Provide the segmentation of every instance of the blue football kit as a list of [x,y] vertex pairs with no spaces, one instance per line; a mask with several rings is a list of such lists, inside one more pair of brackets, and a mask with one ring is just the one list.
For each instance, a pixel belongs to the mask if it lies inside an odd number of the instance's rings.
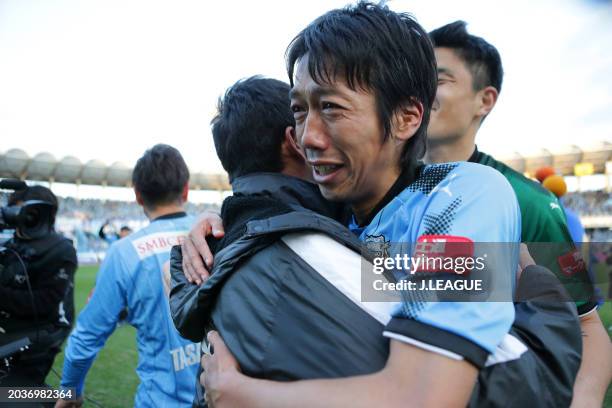
[[502,243],[493,248],[489,245],[488,273],[494,273],[507,283],[501,286],[508,291],[502,298],[506,301],[470,302],[406,300],[398,303],[393,310],[392,317],[384,331],[385,336],[460,360],[465,359],[479,367],[483,367],[489,355],[493,353],[507,334],[514,320],[514,308],[511,297],[516,274],[520,236],[520,212],[516,197],[510,185],[503,176],[494,170],[478,164],[463,162],[416,167],[405,171],[362,227],[353,218],[348,227],[366,243],[388,244],[390,252],[386,256],[394,257],[398,251],[412,256],[418,243],[424,237],[457,239],[475,243]]
[[[136,370],[140,380],[135,399],[135,407],[163,407],[190,406],[194,397],[197,368],[199,364],[200,346],[182,338],[177,331],[170,316],[168,294],[170,289],[169,258],[172,246],[178,245],[189,230],[194,220],[183,212],[158,217],[146,227],[112,244],[99,270],[93,295],[78,317],[76,326],[69,339],[65,352],[65,359],[61,383],[62,387],[75,387],[77,395],[83,394],[85,377],[97,354],[117,326],[120,312],[127,307],[128,313],[127,320],[137,331],[138,364]],[[116,367],[119,371],[125,367]]]

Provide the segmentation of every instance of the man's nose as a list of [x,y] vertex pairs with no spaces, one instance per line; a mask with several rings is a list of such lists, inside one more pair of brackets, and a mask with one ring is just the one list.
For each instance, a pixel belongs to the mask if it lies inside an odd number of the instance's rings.
[[301,141],[302,146],[307,149],[325,150],[329,144],[329,138],[326,131],[326,128],[319,115],[310,113],[305,120]]

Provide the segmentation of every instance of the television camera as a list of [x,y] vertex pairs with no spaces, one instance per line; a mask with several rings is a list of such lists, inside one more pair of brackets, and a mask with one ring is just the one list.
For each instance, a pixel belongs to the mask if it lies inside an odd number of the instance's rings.
[[[0,231],[9,230],[14,230],[23,242],[43,237],[53,231],[53,204],[42,200],[30,200],[0,207]],[[11,279],[15,278],[16,269],[22,268],[23,275],[31,295],[32,295],[27,268],[24,261],[28,256],[28,250],[27,245],[15,245],[10,242],[0,243],[0,285],[6,285]],[[15,355],[28,349],[35,339],[22,332],[12,334],[10,328],[0,326],[0,383],[4,372],[8,372],[11,362]],[[0,183],[0,189],[16,191],[26,190],[27,186],[23,181],[12,179],[2,179]],[[1,316],[4,312],[0,310],[0,323],[4,322]],[[16,268],[8,266],[12,263],[17,264]],[[32,334],[36,337],[37,333]]]

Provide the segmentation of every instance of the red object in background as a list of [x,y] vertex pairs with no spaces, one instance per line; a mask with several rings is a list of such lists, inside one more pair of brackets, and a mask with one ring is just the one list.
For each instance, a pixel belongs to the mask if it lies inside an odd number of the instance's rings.
[[541,183],[548,177],[555,174],[555,169],[549,166],[545,166],[538,169],[535,174],[536,179]]

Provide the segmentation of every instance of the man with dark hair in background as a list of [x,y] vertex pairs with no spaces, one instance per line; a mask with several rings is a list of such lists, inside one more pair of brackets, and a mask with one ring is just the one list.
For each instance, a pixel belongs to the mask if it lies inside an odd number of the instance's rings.
[[14,356],[6,376],[0,370],[0,386],[44,386],[46,378],[51,369],[56,354],[60,352],[62,343],[68,335],[74,318],[74,306],[73,285],[77,262],[76,252],[72,242],[54,231],[55,218],[58,208],[57,198],[51,190],[42,186],[32,186],[12,194],[8,200],[8,206],[19,206],[34,200],[46,203],[50,210],[38,212],[39,217],[46,213],[47,219],[41,220],[34,237],[29,236],[28,226],[18,226],[12,239],[2,244],[2,263],[0,267],[0,333],[2,340],[16,340],[27,336],[31,342],[29,349]]
[[159,144],[146,151],[136,164],[133,171],[132,180],[137,201],[150,221],[148,226],[112,244],[99,270],[93,295],[78,317],[76,327],[69,339],[66,349],[61,384],[63,388],[74,387],[79,401],[73,402],[58,399],[57,407],[76,405],[82,402],[85,377],[97,354],[116,327],[120,313],[125,307],[128,311],[127,322],[136,328],[139,362],[136,370],[141,381],[135,397],[135,407],[190,406],[193,397],[199,352],[199,345],[184,340],[176,330],[171,319],[168,306],[169,258],[171,246],[179,244],[194,220],[183,211],[188,194],[189,171],[179,151],[168,145]]
[[521,241],[527,244],[537,264],[548,267],[568,289],[575,301],[583,334],[582,363],[574,388],[573,406],[600,406],[612,375],[612,347],[596,309],[591,282],[584,262],[580,262],[580,255],[573,243],[562,208],[556,198],[539,184],[477,149],[475,139],[482,122],[495,106],[502,86],[503,74],[501,58],[496,48],[482,38],[469,34],[464,21],[456,21],[432,31],[429,35],[434,45],[438,71],[438,84],[437,93],[428,130],[426,162],[437,163],[464,161],[483,164],[501,172],[514,189],[520,206],[522,223]]

